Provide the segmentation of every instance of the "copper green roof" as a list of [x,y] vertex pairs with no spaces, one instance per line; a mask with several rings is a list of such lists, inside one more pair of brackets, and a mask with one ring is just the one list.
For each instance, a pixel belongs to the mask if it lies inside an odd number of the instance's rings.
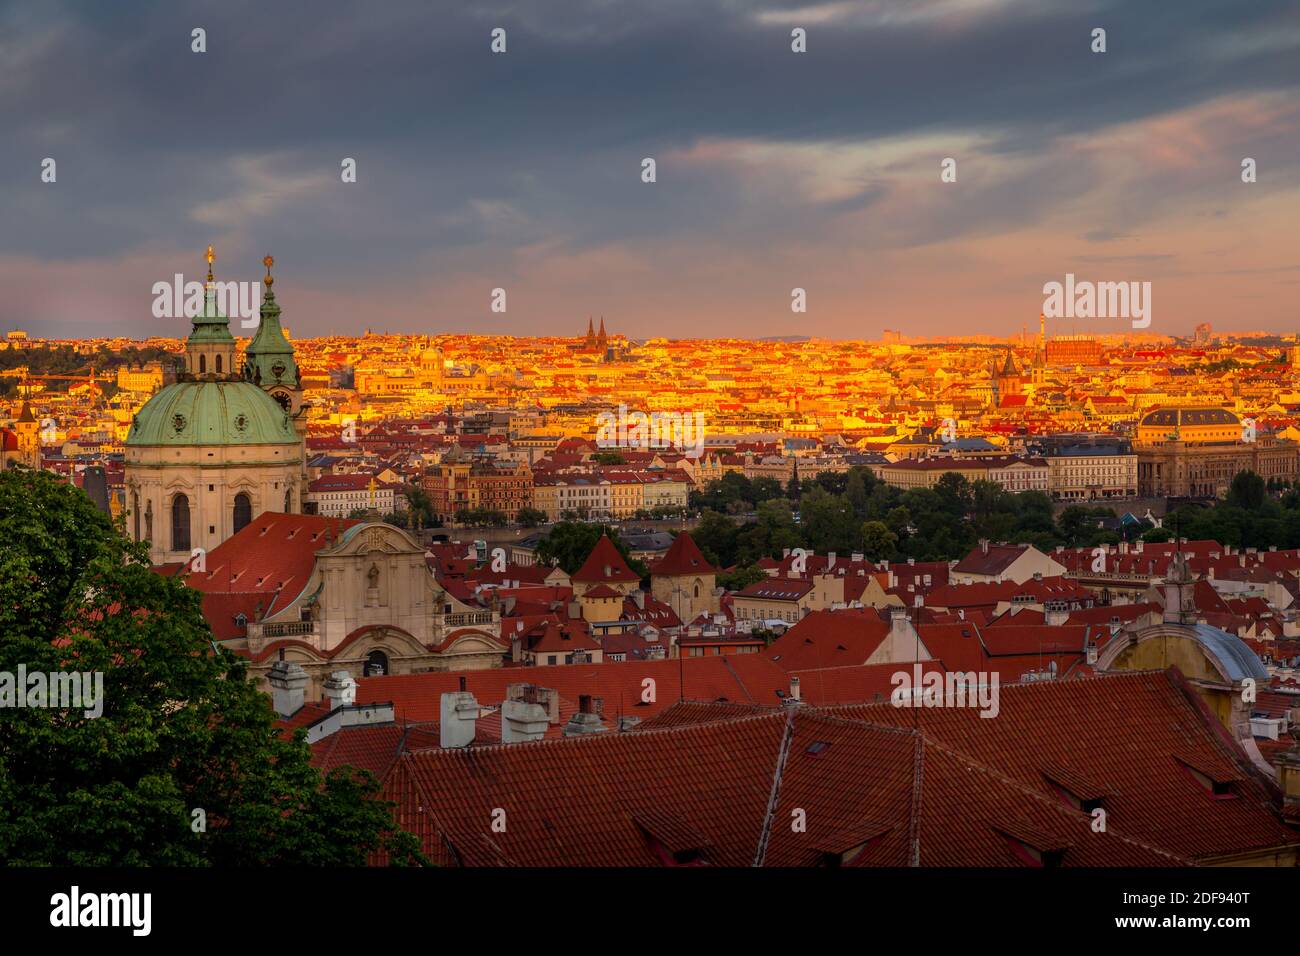
[[134,417],[126,442],[127,446],[160,446],[298,444],[299,439],[288,416],[276,401],[255,384],[239,381],[185,381],[166,386],[148,401]]
[[186,343],[233,343],[234,339],[230,332],[227,317],[220,314],[216,302],[216,288],[210,281],[206,289],[203,310],[192,318],[192,331]]
[[268,284],[261,307],[259,327],[245,353],[244,374],[247,379],[263,387],[282,383],[296,388],[298,378],[298,370],[295,362],[293,349],[284,334],[280,322],[280,309]]

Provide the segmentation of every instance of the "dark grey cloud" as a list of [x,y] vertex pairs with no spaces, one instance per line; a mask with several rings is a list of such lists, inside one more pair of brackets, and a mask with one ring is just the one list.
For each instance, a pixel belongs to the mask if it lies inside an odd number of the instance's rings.
[[[355,311],[370,289],[388,327],[427,328],[428,307],[401,304],[402,287],[421,297],[464,281],[525,282],[537,250],[580,257],[631,249],[653,258],[679,243],[688,259],[717,256],[724,283],[736,261],[807,266],[821,243],[827,263],[842,263],[847,241],[864,250],[903,250],[988,237],[1049,220],[1075,196],[1102,188],[1113,167],[1062,145],[1214,102],[1295,90],[1300,84],[1300,6],[1283,0],[1077,3],[952,0],[810,4],[724,0],[449,2],[61,2],[0,4],[0,260],[67,263],[66,283],[93,276],[100,317],[31,313],[41,290],[28,284],[0,303],[0,327],[45,322],[50,335],[104,326],[155,332],[138,308],[141,286],[197,266],[203,246],[219,239],[222,267],[252,272],[265,249],[275,250],[300,286],[329,291],[296,323],[300,332],[373,324]],[[1142,236],[1141,219],[1167,215],[1191,196],[1222,204],[1229,195],[1202,166],[1180,171],[1154,161],[1152,172],[1078,216],[1066,235],[1080,247]],[[864,149],[899,142],[924,144],[822,198],[800,177],[798,147]],[[1261,187],[1297,170],[1299,131],[1291,113],[1284,123],[1250,131],[1248,144],[1261,163]],[[962,145],[962,192],[944,197],[912,191],[933,181],[947,140]],[[1241,128],[1225,121],[1205,153],[1234,165]],[[709,159],[717,143],[780,147],[759,160]],[[457,329],[481,324],[454,295],[438,321]],[[692,300],[724,322],[718,334],[752,331],[696,294]],[[789,27],[807,21],[809,54],[789,54]],[[637,177],[642,156],[659,158],[659,183],[647,188]],[[488,33],[496,25],[508,30],[509,54],[491,56]],[[56,187],[39,184],[39,161],[48,155],[60,164]],[[680,311],[668,331],[700,333],[699,318]],[[359,183],[339,183],[341,158],[357,158]],[[566,307],[549,288],[545,315],[567,323]],[[1108,29],[1108,53],[1088,51],[1094,26]],[[207,29],[209,53],[190,52],[190,29]],[[485,329],[556,332],[495,319]],[[591,289],[573,289],[574,312],[584,314]],[[122,261],[118,275],[86,265]]]

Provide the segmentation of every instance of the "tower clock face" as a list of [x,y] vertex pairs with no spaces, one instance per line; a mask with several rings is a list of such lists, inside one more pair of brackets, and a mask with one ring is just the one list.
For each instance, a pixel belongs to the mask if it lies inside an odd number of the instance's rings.
[[273,396],[280,405],[284,411],[288,412],[290,409],[290,401],[288,396],[282,393],[278,393]]

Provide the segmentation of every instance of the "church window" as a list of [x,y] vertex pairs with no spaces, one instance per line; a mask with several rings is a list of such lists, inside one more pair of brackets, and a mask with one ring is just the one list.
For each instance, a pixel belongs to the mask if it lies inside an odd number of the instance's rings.
[[186,495],[182,493],[175,496],[172,503],[172,551],[189,551],[191,547],[190,540],[190,513],[188,499]]
[[248,494],[241,492],[235,496],[233,514],[233,531],[237,533],[251,522],[251,500]]

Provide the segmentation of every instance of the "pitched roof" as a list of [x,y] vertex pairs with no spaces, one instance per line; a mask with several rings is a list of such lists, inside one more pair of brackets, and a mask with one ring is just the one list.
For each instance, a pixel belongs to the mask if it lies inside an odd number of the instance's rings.
[[672,544],[662,558],[651,567],[651,574],[657,576],[675,576],[716,573],[716,570],[704,557],[688,532],[683,531],[674,539]]
[[773,642],[765,652],[768,657],[787,671],[815,668],[865,664],[889,634],[890,625],[873,609],[814,610]]
[[639,577],[629,566],[607,535],[602,534],[591,553],[581,567],[570,576],[572,581],[581,583],[618,581],[622,582],[639,581]]
[[330,537],[337,541],[340,534],[360,521],[309,515],[264,512],[237,533],[206,554],[204,571],[187,571],[186,583],[192,588],[205,592],[261,593],[264,613],[273,599],[274,593],[282,588],[295,594],[305,585],[314,567],[316,553],[325,547]]
[[1002,545],[990,544],[986,551],[981,547],[976,547],[963,557],[953,569],[953,573],[961,573],[987,575],[997,575],[1007,570],[1012,564],[1026,553],[1033,546],[1027,545]]
[[[1001,720],[981,720],[978,709],[901,710],[887,704],[836,708],[791,707],[765,712],[738,705],[681,704],[644,729],[520,744],[404,754],[389,775],[385,795],[397,803],[396,818],[438,863],[477,866],[608,866],[684,864],[798,866],[845,862],[858,865],[1017,866],[1058,853],[1061,866],[1180,866],[1244,851],[1295,845],[1298,837],[1283,825],[1263,779],[1242,765],[1233,771],[1237,800],[1212,800],[1181,762],[1185,758],[1219,770],[1246,759],[1221,738],[1176,672],[1146,672],[1003,688]],[[1108,811],[1106,831],[1093,832],[1091,815],[1060,798],[1060,786],[1083,788]],[[498,810],[506,812],[506,829],[494,833],[487,824]],[[807,827],[784,825],[803,809]]]

